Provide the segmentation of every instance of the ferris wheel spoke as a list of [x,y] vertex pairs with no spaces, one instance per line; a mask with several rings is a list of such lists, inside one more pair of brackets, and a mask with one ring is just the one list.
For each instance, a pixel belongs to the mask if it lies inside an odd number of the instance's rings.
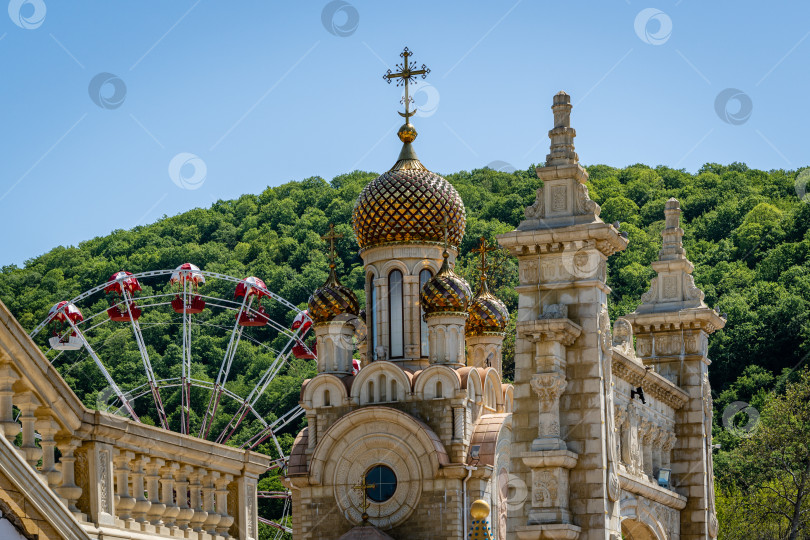
[[253,409],[256,403],[276,375],[286,363],[291,351],[292,344],[297,341],[300,328],[293,333],[293,337],[288,341],[275,358],[271,366],[267,369],[235,415],[232,418],[217,438],[216,442],[226,443],[244,419],[249,409]]
[[281,458],[286,461],[286,458],[276,437],[275,433],[283,429],[295,420],[301,417],[304,413],[304,409],[300,406],[296,406],[255,435],[241,446],[242,449],[246,448],[253,450],[268,438],[272,436],[277,449]]
[[155,376],[154,372],[140,327],[138,320],[132,312],[133,300],[126,288],[122,288],[121,291],[124,299],[128,317],[132,327],[135,340],[140,353],[147,379],[156,409],[160,424],[163,429],[170,429],[160,394],[155,380]]
[[89,355],[91,356],[105,378],[108,384],[124,407],[133,420],[140,421],[129,401],[127,401],[122,391],[114,381],[108,370],[104,366],[86,338],[83,333],[72,320],[68,318],[67,321],[77,336],[82,342]]
[[272,527],[289,534],[293,534],[293,530],[291,528],[268,519],[262,517],[258,517],[259,522]]
[[189,312],[188,280],[183,280],[183,288],[182,335],[182,358],[181,381],[181,434],[190,434],[190,419],[191,397],[190,393],[191,383],[191,315]]
[[240,325],[241,316],[247,304],[248,310],[253,298],[248,303],[248,295],[245,295],[236,316],[236,318],[224,356],[210,398],[199,433],[199,438],[208,438],[222,393],[220,388],[224,386],[227,380],[232,363],[236,353],[241,336],[244,327]]

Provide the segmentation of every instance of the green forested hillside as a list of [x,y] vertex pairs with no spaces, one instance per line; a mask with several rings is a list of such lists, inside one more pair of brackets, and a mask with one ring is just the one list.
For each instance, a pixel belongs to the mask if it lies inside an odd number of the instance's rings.
[[[619,221],[631,240],[628,250],[610,258],[608,281],[613,290],[609,312],[613,318],[635,310],[653,275],[650,265],[660,247],[664,203],[670,197],[679,198],[683,211],[684,244],[695,269],[696,283],[705,291],[707,304],[727,315],[727,326],[710,338],[711,378],[715,393],[719,437],[726,448],[736,446],[733,435],[723,435],[719,425],[722,408],[734,401],[745,401],[762,408],[773,390],[782,391],[786,376],[803,363],[810,350],[810,206],[799,199],[795,187],[797,171],[759,171],[737,163],[729,165],[707,164],[695,174],[660,166],[635,165],[620,169],[600,165],[588,166],[590,196],[602,206],[602,218],[607,222]],[[107,280],[116,270],[141,271],[174,267],[189,261],[203,269],[241,277],[253,275],[263,278],[269,288],[302,308],[311,292],[325,280],[328,268],[324,242],[320,238],[331,222],[345,237],[337,243],[340,279],[364,301],[363,274],[350,224],[354,200],[375,174],[356,171],[327,181],[314,177],[191,211],[130,230],[120,230],[73,247],[59,247],[26,262],[25,267],[7,266],[0,271],[0,296],[26,329],[33,329],[55,302],[68,299]],[[467,208],[468,220],[459,267],[472,283],[475,276],[474,258],[469,252],[481,235],[490,238],[516,227],[540,183],[531,168],[511,173],[482,169],[446,175],[459,192]],[[298,361],[286,376],[271,387],[267,407],[282,412],[296,403],[301,380],[312,373],[312,365]],[[88,358],[74,364],[56,364],[87,404],[93,406],[97,391],[105,387]],[[103,341],[119,355],[111,370],[117,381],[134,384],[142,370],[136,348],[111,334]],[[496,258],[492,288],[513,312],[516,308],[516,262],[504,253]],[[153,333],[148,342],[156,361],[169,366],[178,359],[174,330]],[[195,365],[195,374],[214,378],[226,343],[213,339]],[[233,369],[243,377],[233,384],[246,384],[254,372],[268,365],[270,355],[258,350]],[[210,286],[226,296],[231,285],[217,281]],[[512,337],[506,348],[506,376],[510,375]]]

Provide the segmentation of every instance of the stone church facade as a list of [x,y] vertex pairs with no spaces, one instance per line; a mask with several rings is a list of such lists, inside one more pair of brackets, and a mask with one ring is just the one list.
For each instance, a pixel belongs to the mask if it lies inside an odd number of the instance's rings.
[[[309,423],[295,441],[287,476],[293,495],[294,537],[304,539],[350,538],[463,539],[470,531],[469,509],[477,498],[490,503],[491,537],[503,539],[704,539],[717,537],[711,454],[711,400],[707,352],[708,336],[725,323],[704,301],[683,248],[679,201],[667,201],[662,249],[652,267],[657,273],[636,312],[609,323],[606,259],[629,245],[617,228],[599,219],[600,207],[588,196],[587,175],[574,149],[570,97],[562,92],[554,96],[550,154],[537,172],[544,184],[517,230],[498,236],[498,243],[518,259],[519,275],[514,385],[502,381],[502,346],[509,315],[503,304],[488,291],[484,261],[481,282],[472,288],[452,270],[464,232],[465,209],[453,186],[420,163],[411,144],[417,135],[408,121],[398,132],[404,147],[394,167],[369,184],[357,199],[352,222],[366,273],[367,311],[361,312],[353,292],[339,283],[333,269],[325,285],[311,295],[309,308],[317,338],[318,375],[305,383],[300,396]],[[353,374],[352,354],[358,346],[362,368]]]

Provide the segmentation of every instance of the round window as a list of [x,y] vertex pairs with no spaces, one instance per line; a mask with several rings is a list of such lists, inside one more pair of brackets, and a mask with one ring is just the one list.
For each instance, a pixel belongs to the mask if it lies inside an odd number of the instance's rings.
[[396,490],[397,484],[397,479],[395,474],[392,469],[384,465],[377,465],[372,468],[366,473],[365,480],[366,485],[369,486],[366,490],[367,497],[372,501],[379,503],[385,502],[393,496]]

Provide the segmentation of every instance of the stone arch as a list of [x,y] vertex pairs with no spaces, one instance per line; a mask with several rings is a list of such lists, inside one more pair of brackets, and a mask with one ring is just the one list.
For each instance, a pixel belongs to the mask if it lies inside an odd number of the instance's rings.
[[413,268],[412,275],[418,275],[422,270],[426,269],[431,271],[432,275],[436,275],[440,267],[440,266],[435,260],[424,259],[415,263]]
[[[352,386],[351,397],[354,402],[360,405],[364,405],[372,402],[369,398],[373,398],[373,402],[377,402],[379,397],[381,377],[385,376],[387,380],[386,397],[387,401],[405,401],[411,386],[407,374],[396,364],[389,362],[373,362],[359,371]],[[368,381],[374,382],[376,396],[369,396],[368,391]],[[396,381],[397,396],[390,395],[391,386],[390,381]]]
[[443,397],[448,398],[454,397],[461,389],[461,380],[457,372],[448,366],[440,365],[433,365],[418,373],[414,382],[414,394],[417,399],[432,399],[436,397],[435,395],[436,382],[441,381],[442,385]]
[[410,271],[405,263],[399,260],[393,259],[385,261],[380,270],[379,276],[387,276],[394,270],[400,270],[404,276],[411,275]]
[[484,406],[494,412],[498,412],[502,411],[503,405],[503,392],[501,388],[501,383],[500,378],[496,370],[492,368],[484,369],[483,386]]
[[324,392],[328,390],[329,394],[330,402],[332,406],[344,404],[348,397],[345,385],[337,376],[327,373],[321,373],[309,381],[304,388],[301,399],[304,403],[304,408],[310,409],[324,406]]
[[467,367],[456,370],[462,381],[462,388],[466,388],[468,401],[467,408],[469,416],[469,424],[474,423],[480,415],[481,406],[483,402],[483,387],[481,377],[479,370],[471,367]]
[[512,384],[503,385],[503,412],[507,413],[511,413],[513,411],[514,397],[514,388]]
[[646,505],[640,504],[637,498],[633,497],[628,497],[621,500],[621,526],[622,532],[628,540],[668,540],[669,536],[664,527],[653,512]]
[[350,488],[372,467],[381,464],[392,468],[397,478],[397,487],[392,498],[382,503],[371,502],[368,512],[372,524],[382,529],[388,529],[405,521],[419,504],[423,484],[437,477],[440,466],[449,464],[447,453],[439,438],[428,426],[403,412],[387,407],[369,407],[356,410],[344,416],[328,429],[316,447],[310,463],[310,483],[332,488],[337,506],[347,519],[356,524],[361,521],[361,493]]

